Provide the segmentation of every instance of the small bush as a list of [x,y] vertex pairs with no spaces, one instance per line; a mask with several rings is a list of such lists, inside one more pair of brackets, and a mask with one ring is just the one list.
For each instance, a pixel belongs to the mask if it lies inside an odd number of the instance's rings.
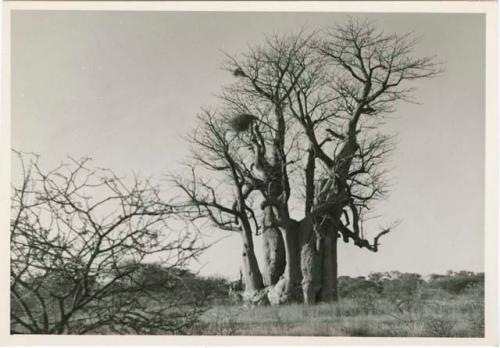
[[434,304],[429,307],[429,312],[424,319],[424,332],[426,336],[435,337],[452,337],[457,322],[452,316],[452,311],[447,307],[443,305],[439,304]]

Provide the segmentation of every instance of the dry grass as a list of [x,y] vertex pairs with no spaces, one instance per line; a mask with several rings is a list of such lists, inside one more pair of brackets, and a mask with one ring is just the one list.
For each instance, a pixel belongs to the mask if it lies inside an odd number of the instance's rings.
[[273,307],[219,306],[208,311],[203,315],[201,324],[197,326],[193,334],[212,335],[275,335],[298,336],[368,336],[373,337],[396,336],[445,337],[483,337],[484,325],[482,299],[468,294],[442,300],[422,300],[418,298],[413,299],[405,306],[399,306],[387,300],[377,300],[371,304],[361,299],[346,299],[336,304],[320,304],[312,306],[297,304]]

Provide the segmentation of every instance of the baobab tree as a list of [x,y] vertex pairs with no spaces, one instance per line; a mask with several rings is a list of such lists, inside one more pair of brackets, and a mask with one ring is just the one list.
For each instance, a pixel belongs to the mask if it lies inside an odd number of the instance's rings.
[[[192,139],[194,146],[190,168],[192,179],[189,184],[176,180],[185,195],[184,205],[195,220],[208,218],[219,228],[232,230],[242,234],[246,290],[250,293],[265,292],[270,303],[336,301],[337,251],[339,238],[373,252],[378,252],[380,238],[389,232],[391,227],[385,228],[370,237],[363,227],[364,217],[375,201],[384,197],[386,190],[384,160],[394,145],[390,136],[382,133],[380,129],[384,116],[393,111],[397,102],[410,100],[413,81],[432,77],[440,72],[432,57],[414,57],[417,41],[409,34],[385,34],[369,23],[351,21],[344,25],[307,35],[274,36],[267,39],[264,45],[251,48],[247,53],[236,57],[228,56],[225,68],[235,76],[235,82],[224,88],[217,112],[205,111]],[[265,262],[262,272],[255,260],[253,234],[263,234]],[[200,167],[211,180],[207,181],[195,174]]]

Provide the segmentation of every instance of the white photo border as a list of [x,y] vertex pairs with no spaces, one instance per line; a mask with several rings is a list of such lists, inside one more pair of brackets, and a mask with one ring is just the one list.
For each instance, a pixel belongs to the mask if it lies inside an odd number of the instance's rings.
[[[1,233],[0,265],[0,281],[2,292],[0,296],[0,307],[2,311],[0,318],[0,345],[19,346],[62,346],[78,345],[93,346],[166,345],[185,346],[202,345],[206,346],[281,345],[289,346],[368,345],[386,346],[391,345],[441,345],[452,346],[485,345],[489,346],[498,345],[498,195],[499,191],[498,178],[498,135],[499,131],[498,114],[498,46],[497,1],[307,1],[171,1],[165,2],[141,1],[8,1],[3,3],[2,86],[2,115],[0,119],[0,229]],[[79,336],[63,335],[59,336],[41,335],[10,335],[9,267],[10,245],[9,241],[10,201],[10,100],[10,63],[10,26],[12,12],[17,10],[124,11],[154,11],[281,12],[303,12],[426,13],[473,13],[486,15],[486,54],[485,177],[485,337],[481,338],[357,337],[309,337],[243,336],[117,336],[111,335],[101,336],[93,335]]]

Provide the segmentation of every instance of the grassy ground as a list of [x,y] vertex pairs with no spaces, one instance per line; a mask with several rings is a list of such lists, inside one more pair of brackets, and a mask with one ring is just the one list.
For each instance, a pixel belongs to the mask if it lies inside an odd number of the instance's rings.
[[[225,280],[193,278],[191,283],[185,282],[178,288],[162,288],[161,283],[150,292],[140,295],[135,292],[126,292],[92,304],[93,306],[74,314],[64,333],[77,335],[83,328],[87,334],[141,334],[168,335],[173,334],[190,335],[328,336],[409,337],[413,336],[428,337],[484,337],[484,275],[464,271],[445,275],[436,275],[425,281],[418,275],[395,272],[388,274],[374,274],[367,277],[339,277],[339,290],[340,302],[333,304],[303,305],[299,304],[253,307],[234,302],[239,296],[229,296],[230,285]],[[52,326],[60,317],[57,307],[45,306]],[[10,311],[26,322],[31,320],[14,301]],[[31,310],[41,314],[38,299],[33,297]],[[13,324],[12,329],[17,332],[24,332],[21,324]],[[95,327],[94,321],[101,318],[107,319]],[[46,303],[58,303],[53,298],[48,297]],[[169,309],[160,313],[156,311],[169,305]],[[38,314],[39,321],[44,317]]]
[[394,336],[449,337],[482,337],[484,333],[484,311],[481,298],[468,294],[440,299],[427,299],[415,298],[397,301],[385,299],[375,299],[369,295],[360,296],[356,299],[345,299],[336,304],[320,304],[312,306],[296,305],[257,307],[252,308],[239,305],[214,307],[202,315],[202,322],[194,329],[193,334],[212,335],[276,335],[299,336],[369,336],[373,337]]

